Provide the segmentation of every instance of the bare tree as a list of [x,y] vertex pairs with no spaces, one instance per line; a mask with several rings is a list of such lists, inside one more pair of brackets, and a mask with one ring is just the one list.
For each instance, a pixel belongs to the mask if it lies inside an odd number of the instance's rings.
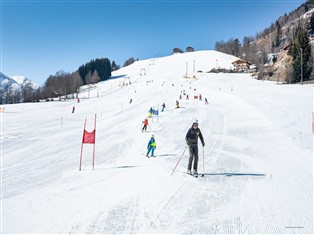
[[89,81],[93,84],[99,83],[98,82],[100,79],[98,73],[98,72],[96,69],[91,76],[91,81]]

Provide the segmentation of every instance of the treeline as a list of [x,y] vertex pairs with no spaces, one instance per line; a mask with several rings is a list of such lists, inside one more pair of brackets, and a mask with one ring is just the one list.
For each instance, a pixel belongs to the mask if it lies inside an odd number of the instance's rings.
[[98,83],[99,81],[103,81],[108,80],[111,76],[111,67],[110,60],[106,58],[102,58],[102,59],[91,60],[90,62],[85,64],[85,65],[80,66],[78,70],[79,74],[82,79],[84,85]]
[[[77,97],[79,90],[82,85],[86,85],[98,83],[100,81],[105,81],[111,78],[111,72],[120,69],[120,66],[115,63],[115,61],[110,62],[109,58],[102,58],[93,60],[85,64],[80,66],[77,71],[71,73],[63,71],[63,70],[56,72],[56,74],[49,76],[42,87],[38,88],[34,88],[31,83],[27,83],[23,85],[17,90],[14,86],[9,87],[7,91],[0,89],[0,104],[8,104],[26,102],[34,102],[42,100],[49,100],[53,98],[61,97],[66,98],[73,98]],[[124,62],[124,67],[130,65],[136,61],[133,56]]]
[[40,89],[35,89],[31,83],[25,83],[19,88],[17,88],[13,86],[10,86],[6,92],[2,89],[0,89],[0,104],[10,104],[24,102],[33,102],[41,98],[41,93]]

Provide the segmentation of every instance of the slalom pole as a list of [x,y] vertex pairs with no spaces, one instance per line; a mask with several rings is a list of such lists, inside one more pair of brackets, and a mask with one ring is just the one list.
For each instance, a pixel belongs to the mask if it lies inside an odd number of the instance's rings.
[[85,120],[83,132],[82,142],[81,149],[80,160],[79,171],[81,171],[82,159],[83,146],[84,138],[85,131],[87,118],[85,118]]
[[172,176],[181,159],[185,152],[187,148],[187,145],[184,150],[177,163],[174,168],[172,174],[171,172],[171,176]]
[[158,122],[159,110],[159,105],[158,103],[157,116],[157,124]]
[[95,144],[96,138],[96,124],[97,114],[95,113],[94,128],[94,136],[95,134],[94,138],[95,142],[94,140],[93,152],[93,156],[92,163],[93,171],[94,169],[94,167],[95,163],[94,165],[95,161],[95,146],[96,142]]

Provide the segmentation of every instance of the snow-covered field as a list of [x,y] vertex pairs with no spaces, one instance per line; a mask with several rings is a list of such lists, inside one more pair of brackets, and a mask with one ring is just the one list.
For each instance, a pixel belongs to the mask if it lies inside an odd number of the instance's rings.
[[[201,234],[280,233],[313,234],[313,177],[312,124],[313,94],[312,85],[283,85],[265,81],[258,81],[245,74],[217,74],[205,73],[215,66],[230,68],[235,57],[213,51],[201,51],[136,62],[131,65],[113,73],[115,79],[101,83],[93,90],[80,93],[80,104],[75,100],[9,105],[5,105],[5,112],[1,113],[2,132],[1,177],[1,227],[2,233],[157,233]],[[194,178],[183,173],[187,169],[188,157],[185,141],[185,135],[196,117],[199,121],[206,144],[204,148],[199,144],[199,172],[205,172],[205,177]],[[93,130],[95,112],[97,114],[95,167],[92,171],[92,145],[84,145],[82,171],[78,171],[84,121],[87,116],[87,131]],[[160,108],[164,101],[167,109],[149,121],[148,133],[141,133],[142,122],[147,115],[150,107]],[[146,147],[152,133],[157,141],[156,158],[145,158]],[[190,100],[178,99],[182,91],[189,95]],[[193,77],[193,70],[198,80],[184,79],[184,74]],[[202,94],[203,101],[194,100],[193,95]],[[122,87],[118,85],[130,80],[132,84]],[[176,99],[182,108],[175,109]],[[207,106],[204,102],[205,97],[210,101]],[[73,105],[77,109],[72,113]],[[171,175],[178,161],[178,166]]]

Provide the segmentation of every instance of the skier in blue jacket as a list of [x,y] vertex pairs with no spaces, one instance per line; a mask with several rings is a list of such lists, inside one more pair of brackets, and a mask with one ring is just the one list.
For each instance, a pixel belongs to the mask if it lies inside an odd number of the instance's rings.
[[151,137],[151,138],[148,143],[147,148],[148,150],[146,156],[147,158],[150,152],[151,152],[151,157],[155,157],[154,155],[154,151],[156,148],[156,142],[153,134]]

